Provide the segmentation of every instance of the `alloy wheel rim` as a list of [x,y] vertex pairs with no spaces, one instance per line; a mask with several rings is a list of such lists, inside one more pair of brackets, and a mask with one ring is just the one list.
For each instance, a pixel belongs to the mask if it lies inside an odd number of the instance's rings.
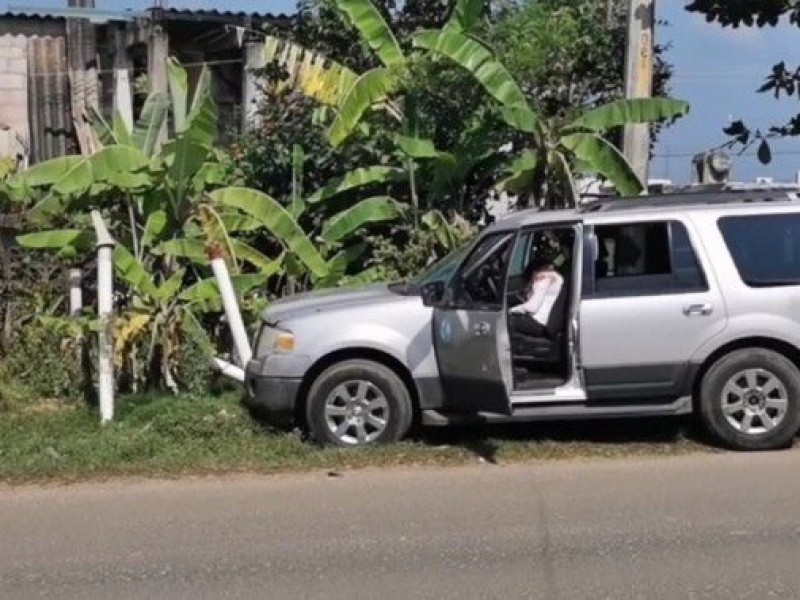
[[775,374],[765,369],[757,368],[740,371],[729,378],[723,389],[721,397],[721,408],[727,422],[736,430],[745,435],[762,435],[775,429],[784,419],[788,410],[788,395],[785,385]]
[[339,384],[326,398],[324,414],[327,427],[336,438],[346,445],[359,445],[374,442],[385,430],[389,420],[390,411],[388,402],[383,392],[371,382],[364,380],[352,380]]

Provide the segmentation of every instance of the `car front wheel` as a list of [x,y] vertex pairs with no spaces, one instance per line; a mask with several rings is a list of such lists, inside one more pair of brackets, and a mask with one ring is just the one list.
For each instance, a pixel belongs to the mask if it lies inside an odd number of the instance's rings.
[[707,428],[717,440],[729,447],[740,450],[769,450],[790,446],[800,427],[800,370],[788,359],[779,353],[765,349],[743,349],[724,356],[709,369],[702,382],[700,403],[702,418]]
[[309,391],[306,417],[310,433],[319,443],[343,446],[362,446],[398,441],[406,434],[411,424],[413,411],[409,392],[400,377],[392,369],[373,361],[357,359],[344,361],[333,365],[324,371],[315,381]]

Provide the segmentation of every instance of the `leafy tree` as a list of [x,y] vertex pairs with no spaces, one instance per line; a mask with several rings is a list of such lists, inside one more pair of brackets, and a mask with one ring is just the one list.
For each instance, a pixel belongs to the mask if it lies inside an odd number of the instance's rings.
[[601,176],[612,183],[619,194],[633,196],[642,193],[644,186],[625,158],[608,138],[607,134],[628,123],[651,123],[680,117],[688,112],[690,106],[686,102],[665,98],[647,98],[649,99],[618,100],[584,112],[575,118],[567,119],[553,118],[540,120],[536,118],[529,124],[523,124],[523,130],[532,134],[533,143],[524,148],[509,169],[510,177],[502,183],[503,187],[535,204],[547,204],[551,206],[575,206],[578,201],[575,179],[577,174]]
[[[603,125],[593,120],[593,131],[570,130],[570,123],[580,112],[580,104],[602,101],[601,89],[586,86],[575,99],[570,95],[576,86],[570,83],[547,98],[542,90],[553,88],[545,66],[564,45],[575,53],[578,49],[570,40],[597,15],[597,5],[590,6],[595,12],[530,5],[509,10],[509,14],[535,20],[546,31],[527,47],[527,53],[513,53],[514,42],[522,44],[523,34],[508,23],[496,33],[498,40],[515,39],[504,47],[531,84],[525,90],[498,57],[476,34],[485,29],[486,4],[483,0],[459,0],[440,29],[414,30],[406,40],[400,40],[375,5],[366,0],[331,0],[345,24],[359,32],[363,45],[372,49],[378,61],[362,74],[309,50],[290,45],[271,39],[270,55],[291,72],[291,79],[299,90],[336,110],[327,136],[335,148],[367,126],[374,114],[387,115],[398,125],[395,140],[409,175],[411,202],[416,207],[426,192],[439,201],[434,205],[466,210],[464,199],[470,182],[482,182],[485,195],[496,182],[499,167],[507,160],[500,148],[511,137],[517,150],[525,149],[525,155],[511,165],[515,187],[524,180],[530,185],[525,197],[541,204],[548,194],[572,204],[575,197],[572,172],[576,158],[582,171],[608,177],[622,192],[634,193],[642,188],[609,137],[627,122],[658,121],[682,115],[686,108],[683,104],[657,101],[616,105],[602,113],[618,118]],[[449,91],[452,102],[462,101],[471,112],[454,111],[457,123],[435,108]],[[429,80],[420,73],[437,73],[435,90],[418,84]],[[560,72],[561,78],[577,65],[571,54]],[[459,83],[455,87],[441,85],[449,79]],[[559,23],[545,23],[546,17],[557,17]],[[451,89],[460,91],[455,100]]]
[[[528,99],[540,113],[550,116],[563,115],[571,111],[600,106],[624,95],[624,64],[627,34],[627,3],[602,0],[536,0],[511,5],[498,12],[486,35],[498,57],[514,76]],[[665,46],[657,44],[654,50],[653,96],[667,95],[672,69],[663,59]]]
[[[716,22],[723,26],[737,28],[741,26],[772,27],[776,26],[784,19],[791,23],[800,27],[800,3],[796,0],[694,0],[685,8],[689,11],[703,14],[708,22]],[[772,154],[768,140],[775,137],[800,136],[800,111],[787,122],[769,127],[764,130],[752,128],[742,120],[736,120],[722,131],[731,138],[725,145],[729,147],[740,146],[743,151],[758,143],[758,159],[764,164],[771,162]],[[762,93],[772,93],[776,99],[783,97],[800,97],[800,66],[791,68],[784,60],[773,66],[758,91]]]
[[[138,122],[130,129],[116,114],[110,125],[96,115],[91,116],[104,147],[90,156],[70,156],[41,163],[12,177],[5,185],[8,194],[30,204],[25,214],[34,231],[17,238],[22,247],[56,251],[71,258],[87,254],[93,238],[89,223],[89,211],[100,210],[117,241],[113,261],[117,278],[125,284],[115,320],[118,364],[127,371],[133,384],[151,385],[159,381],[174,391],[179,385],[174,376],[183,335],[190,329],[199,334],[202,315],[220,311],[217,286],[208,271],[205,249],[209,244],[223,245],[231,259],[234,286],[242,296],[271,280],[301,280],[303,285],[335,285],[358,253],[337,253],[345,240],[360,226],[399,218],[403,211],[392,198],[375,197],[316,221],[306,233],[296,221],[312,205],[299,196],[288,210],[265,194],[252,190],[221,185],[230,183],[222,155],[214,146],[215,106],[211,99],[209,71],[202,72],[194,96],[189,99],[186,72],[174,61],[169,68],[170,96],[154,93],[147,99]],[[74,333],[81,327],[93,326],[93,319],[71,321],[51,320],[50,325]],[[160,144],[160,134],[170,113],[175,127],[170,139]],[[264,242],[259,249],[250,243],[253,239]]]
[[736,28],[742,25],[749,26],[776,26],[782,17],[788,16],[789,22],[800,26],[800,3],[796,0],[693,0],[685,7],[688,11],[704,14],[708,22],[716,21],[725,27],[730,26]]
[[609,180],[620,193],[634,195],[642,190],[643,186],[625,159],[606,134],[629,123],[650,123],[680,117],[689,110],[685,102],[662,98],[616,101],[565,119],[561,116],[550,117],[530,103],[516,81],[488,49],[462,30],[446,27],[439,32],[429,31],[418,32],[414,37],[414,44],[434,55],[450,61],[470,72],[499,106],[499,111],[506,123],[519,132],[514,150],[521,153],[511,166],[513,188],[523,199],[540,205],[575,204],[577,198],[574,173],[598,175]]

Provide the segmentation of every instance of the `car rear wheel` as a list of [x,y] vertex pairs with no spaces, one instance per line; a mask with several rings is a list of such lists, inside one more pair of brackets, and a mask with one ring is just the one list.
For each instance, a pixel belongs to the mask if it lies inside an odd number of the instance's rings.
[[724,356],[709,369],[702,382],[700,404],[703,421],[714,437],[724,445],[738,450],[767,450],[788,447],[800,428],[800,370],[788,359],[779,353],[765,349],[743,349]]
[[399,441],[407,432],[412,422],[413,410],[409,392],[400,377],[391,369],[377,362],[359,359],[343,361],[328,368],[316,379],[309,391],[306,415],[310,433],[320,443],[349,447],[370,445]]

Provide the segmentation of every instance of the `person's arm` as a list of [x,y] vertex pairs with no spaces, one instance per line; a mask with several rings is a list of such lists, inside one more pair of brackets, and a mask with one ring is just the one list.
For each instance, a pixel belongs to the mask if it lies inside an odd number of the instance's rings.
[[520,314],[525,313],[529,313],[533,315],[540,309],[544,301],[547,291],[554,282],[554,279],[548,275],[540,275],[535,278],[530,295],[527,301],[512,308],[510,312]]

